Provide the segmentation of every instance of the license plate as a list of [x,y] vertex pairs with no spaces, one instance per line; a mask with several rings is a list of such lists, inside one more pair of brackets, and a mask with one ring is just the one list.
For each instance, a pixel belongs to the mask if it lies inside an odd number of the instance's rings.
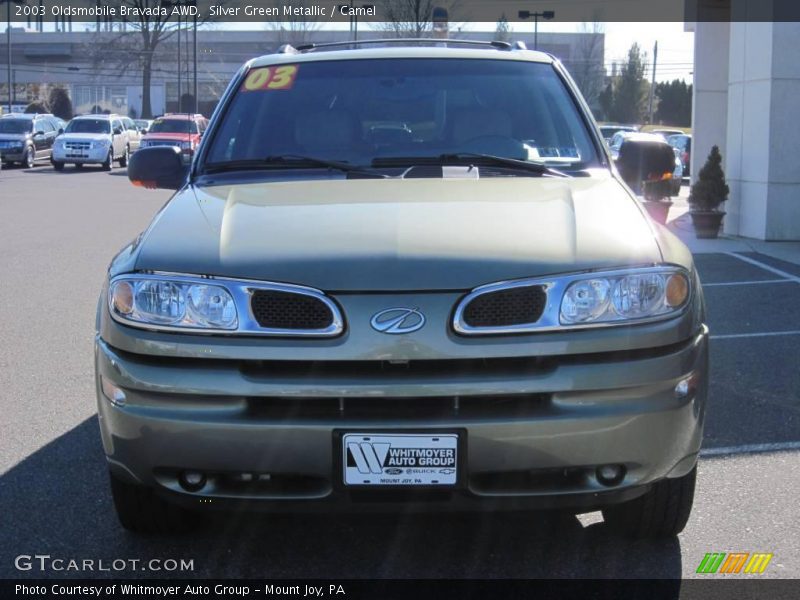
[[459,434],[436,434],[346,433],[342,437],[344,484],[350,486],[456,486],[458,473]]

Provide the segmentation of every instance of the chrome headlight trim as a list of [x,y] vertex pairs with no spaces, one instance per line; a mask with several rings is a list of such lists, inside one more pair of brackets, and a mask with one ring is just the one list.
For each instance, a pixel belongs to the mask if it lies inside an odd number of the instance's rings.
[[[180,333],[194,333],[233,336],[241,335],[254,336],[328,338],[341,335],[344,330],[344,320],[338,305],[322,291],[304,286],[253,280],[169,273],[164,272],[119,274],[109,280],[107,298],[107,308],[112,319],[122,324],[140,329]],[[112,288],[114,283],[125,280],[130,281],[154,280],[175,282],[183,284],[214,285],[224,288],[232,296],[237,313],[238,320],[236,329],[207,328],[164,325],[127,319],[115,311],[112,304]],[[332,323],[324,329],[285,329],[260,327],[251,310],[251,297],[256,290],[269,290],[314,297],[326,305],[331,312]]]
[[[593,270],[539,278],[505,281],[488,284],[475,288],[461,299],[457,304],[452,319],[452,326],[456,333],[467,336],[517,334],[615,327],[662,321],[672,319],[684,313],[691,304],[694,296],[693,279],[691,275],[685,268],[675,265],[635,266],[610,270]],[[566,324],[562,323],[560,317],[562,300],[569,286],[574,282],[599,278],[616,278],[628,275],[655,274],[672,274],[677,273],[684,275],[689,286],[687,297],[683,304],[670,312],[651,316],[636,318],[622,318],[617,320]],[[477,297],[485,294],[513,288],[539,286],[543,287],[547,297],[544,310],[538,321],[533,323],[503,326],[483,327],[473,327],[464,322],[464,312],[468,304]]]

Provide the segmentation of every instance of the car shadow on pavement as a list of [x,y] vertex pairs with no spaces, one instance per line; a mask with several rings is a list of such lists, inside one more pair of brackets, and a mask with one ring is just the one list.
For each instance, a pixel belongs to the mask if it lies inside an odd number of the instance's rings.
[[[190,534],[146,536],[131,534],[120,527],[113,510],[96,416],[90,418],[22,461],[0,477],[0,504],[3,508],[0,535],[3,539],[0,577],[165,577],[355,578],[681,578],[681,547],[677,538],[654,542],[633,542],[613,536],[600,522],[584,527],[578,517],[551,512],[448,515],[267,515],[242,512],[210,513],[202,528]],[[13,559],[20,554],[47,554],[53,557],[102,559],[107,563],[119,558],[194,560],[194,570],[183,573],[128,571],[114,572],[18,571]]]

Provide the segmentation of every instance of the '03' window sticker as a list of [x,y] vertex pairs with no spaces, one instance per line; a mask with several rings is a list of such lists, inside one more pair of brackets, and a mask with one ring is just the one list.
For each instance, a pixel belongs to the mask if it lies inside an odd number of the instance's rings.
[[242,92],[255,91],[286,90],[291,89],[299,69],[297,65],[284,65],[275,67],[261,67],[253,69],[249,72],[241,88]]

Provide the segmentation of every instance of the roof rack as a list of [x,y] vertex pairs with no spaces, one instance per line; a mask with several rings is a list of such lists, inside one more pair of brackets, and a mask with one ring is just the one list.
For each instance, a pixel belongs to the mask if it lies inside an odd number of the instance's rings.
[[384,39],[355,40],[321,43],[307,43],[293,47],[288,44],[281,46],[278,52],[288,54],[340,47],[357,47],[367,45],[405,45],[416,44],[420,45],[449,46],[469,45],[504,50],[525,49],[518,46],[502,41],[484,41],[459,39],[419,38],[388,38]]

